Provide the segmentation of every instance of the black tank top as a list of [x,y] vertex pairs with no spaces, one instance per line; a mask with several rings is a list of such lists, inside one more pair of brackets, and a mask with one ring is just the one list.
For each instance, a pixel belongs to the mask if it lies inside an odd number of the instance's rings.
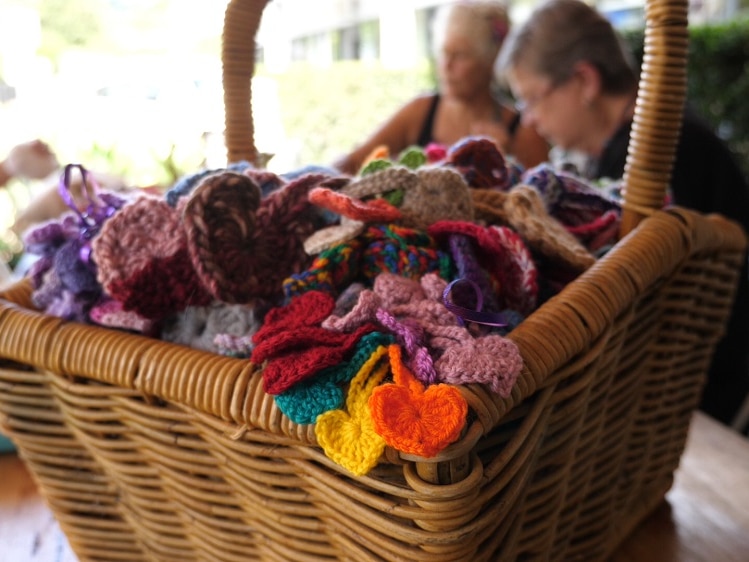
[[[440,94],[434,94],[430,107],[423,124],[417,140],[417,145],[423,147],[427,146],[429,143],[433,142],[433,130],[434,120],[440,100]],[[511,121],[508,125],[508,131],[511,143],[513,139],[521,120],[521,115],[517,112]]]

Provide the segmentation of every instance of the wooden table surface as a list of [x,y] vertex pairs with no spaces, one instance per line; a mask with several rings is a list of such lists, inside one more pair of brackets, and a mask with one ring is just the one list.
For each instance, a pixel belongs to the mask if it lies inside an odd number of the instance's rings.
[[[749,441],[730,429],[697,412],[693,419],[686,451],[675,477],[675,482],[664,503],[649,516],[621,546],[610,562],[749,562]],[[0,562],[72,562],[76,561],[52,515],[45,506],[22,462],[14,455],[2,455],[0,459]]]
[[700,413],[696,413],[692,421],[687,447],[675,476],[674,485],[667,495],[665,502],[640,525],[619,549],[611,562],[749,562],[749,440],[727,427]]

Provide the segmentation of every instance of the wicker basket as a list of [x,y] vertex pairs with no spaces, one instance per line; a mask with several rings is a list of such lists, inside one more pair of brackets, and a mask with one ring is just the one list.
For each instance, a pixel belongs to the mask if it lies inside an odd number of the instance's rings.
[[[717,216],[706,217],[684,210],[656,211],[669,177],[680,117],[685,86],[687,2],[652,2],[647,5],[646,54],[627,169],[626,234],[610,253],[511,332],[526,365],[510,398],[503,400],[477,384],[460,388],[472,411],[464,436],[433,459],[414,458],[389,449],[383,462],[366,477],[354,477],[329,460],[316,445],[313,426],[293,424],[279,412],[252,364],[122,332],[61,321],[33,310],[30,284],[25,281],[4,292],[0,301],[0,425],[16,444],[80,560],[243,561],[254,559],[297,561],[327,560],[484,561],[528,559],[604,560],[627,533],[661,500],[672,483],[714,345],[724,330],[745,241],[740,227]],[[234,1],[228,6],[225,31],[224,68],[229,159],[254,158],[249,81],[253,71],[253,39],[265,1]]]

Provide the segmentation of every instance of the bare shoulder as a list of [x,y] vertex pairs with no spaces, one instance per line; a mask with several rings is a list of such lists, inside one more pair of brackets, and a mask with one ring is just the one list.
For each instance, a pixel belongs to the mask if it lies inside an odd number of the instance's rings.
[[435,100],[436,94],[432,93],[424,93],[416,96],[404,104],[401,108],[398,113],[402,115],[407,115],[408,117],[416,122],[421,123],[426,116],[428,112]]
[[438,96],[438,94],[433,92],[428,92],[417,95],[410,102],[416,107],[420,107],[425,109],[429,108]]
[[368,137],[351,152],[334,163],[336,168],[347,173],[357,173],[362,163],[373,150],[382,146],[387,147],[390,154],[397,154],[410,145],[415,143],[433,97],[429,95],[419,95],[406,102],[393,114],[387,119]]
[[392,117],[389,123],[386,123],[383,128],[390,131],[390,144],[399,151],[409,145],[416,143],[420,132],[431,107],[434,102],[435,94],[419,94],[405,103]]

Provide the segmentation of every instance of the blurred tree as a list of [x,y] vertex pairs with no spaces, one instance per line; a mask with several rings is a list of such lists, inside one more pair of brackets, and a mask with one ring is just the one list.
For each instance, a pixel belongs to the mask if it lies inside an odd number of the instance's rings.
[[45,56],[56,64],[61,53],[71,48],[88,48],[102,43],[106,36],[103,23],[106,3],[96,0],[40,0],[38,6],[42,30],[42,39],[39,51],[41,55]]

